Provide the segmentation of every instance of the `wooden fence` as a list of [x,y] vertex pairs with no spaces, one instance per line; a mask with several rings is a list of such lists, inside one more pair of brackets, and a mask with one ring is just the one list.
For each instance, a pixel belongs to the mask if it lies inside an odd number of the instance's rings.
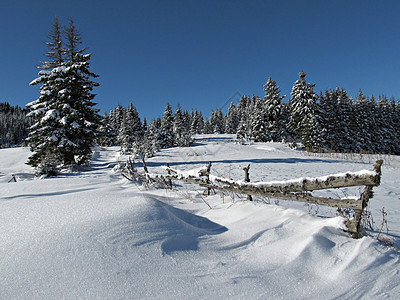
[[[361,219],[364,211],[373,195],[373,187],[380,185],[382,160],[378,160],[375,164],[372,171],[349,172],[345,173],[313,178],[303,178],[280,182],[276,181],[254,183],[250,182],[249,175],[250,165],[244,168],[245,174],[245,181],[235,181],[211,175],[211,162],[204,168],[189,172],[180,171],[168,166],[164,167],[168,174],[149,174],[144,160],[145,175],[139,175],[132,162],[128,162],[126,172],[121,173],[128,179],[131,180],[140,176],[148,181],[162,180],[164,182],[168,182],[168,186],[172,189],[172,180],[177,180],[197,184],[208,189],[206,191],[208,195],[211,190],[218,190],[247,195],[247,200],[252,200],[252,196],[257,196],[278,199],[296,201],[333,207],[352,209],[354,210],[354,217],[346,221],[346,225],[349,232],[356,238],[361,237]],[[335,189],[354,186],[364,186],[364,190],[358,198],[337,199],[333,198],[313,196],[311,192],[316,190]]]

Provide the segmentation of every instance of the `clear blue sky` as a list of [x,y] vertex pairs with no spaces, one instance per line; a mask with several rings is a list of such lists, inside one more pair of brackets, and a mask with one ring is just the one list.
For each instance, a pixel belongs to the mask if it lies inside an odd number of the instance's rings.
[[400,1],[338,0],[295,1],[221,0],[184,1],[150,0],[113,1],[105,0],[38,0],[34,1],[16,0],[0,0],[0,101],[22,106],[38,97],[38,87],[28,85],[37,75],[37,67],[47,49],[44,43],[55,16],[63,23],[67,25],[67,18],[72,17],[81,32],[84,44],[92,54],[91,70],[101,76],[97,79],[101,86],[95,90],[97,107],[103,111],[119,104],[126,106],[132,101],[137,108],[141,117],[153,118],[162,115],[167,101],[174,106],[179,102],[184,109],[197,108],[207,115],[211,109],[222,107],[225,102],[236,93],[263,96],[263,86],[269,75],[281,86],[282,93],[288,96],[300,70],[307,72],[307,82],[315,83],[317,92],[330,88],[343,87],[354,97],[360,88],[367,95],[385,94],[400,99]]

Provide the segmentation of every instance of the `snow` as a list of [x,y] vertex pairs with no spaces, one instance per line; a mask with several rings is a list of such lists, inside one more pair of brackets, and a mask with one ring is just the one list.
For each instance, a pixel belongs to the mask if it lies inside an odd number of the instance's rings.
[[[370,235],[356,241],[342,230],[344,219],[336,215],[335,209],[321,207],[313,214],[307,205],[285,201],[275,203],[272,198],[250,202],[233,195],[203,197],[201,188],[194,185],[181,183],[172,191],[161,189],[146,189],[119,177],[117,165],[126,158],[119,155],[119,147],[97,148],[91,168],[84,172],[64,174],[56,178],[34,179],[32,169],[25,163],[30,154],[28,148],[0,149],[0,299],[207,299],[315,299],[400,298],[400,258],[398,250],[380,244],[375,237],[377,232],[369,231]],[[352,161],[307,155],[303,152],[291,150],[283,144],[269,143],[243,146],[231,143],[232,135],[200,135],[192,148],[173,148],[163,150],[147,162],[150,172],[167,173],[160,167],[167,163],[187,176],[192,174],[191,170],[199,170],[212,161],[211,174],[237,181],[244,177],[243,168],[250,163],[251,182],[284,181],[301,177],[318,177],[347,171],[372,170],[373,161]],[[369,205],[378,228],[382,220],[379,212],[383,206],[388,213],[389,234],[384,234],[400,247],[400,188],[398,184],[400,158],[395,156],[383,165],[381,186],[374,188],[374,196]],[[346,187],[344,193],[354,196],[360,190]],[[7,183],[13,174],[17,175],[17,182]],[[211,204],[211,210],[204,202]]]
[[[331,178],[341,178],[345,179],[349,176],[375,176],[378,174],[374,171],[366,170],[362,170],[357,172],[349,172],[333,174],[317,177],[302,177],[294,179],[277,181],[259,182],[254,183],[248,182],[243,181],[245,180],[231,180],[223,178],[218,176],[212,175],[211,174],[209,178],[211,182],[216,183],[220,182],[227,183],[235,185],[254,187],[282,187],[290,185],[300,185],[306,181],[309,183],[324,182]],[[192,177],[199,173],[198,169],[191,171]],[[182,171],[178,174],[183,173]]]
[[[201,178],[201,175],[205,172],[207,171],[207,166],[202,166],[204,167],[201,167],[185,171],[177,170],[173,170],[176,171],[176,175],[180,178]],[[162,169],[167,170],[168,170],[168,167],[164,166],[162,166]]]
[[48,110],[42,119],[42,121],[47,121],[49,119],[55,119],[57,116],[57,110],[53,109],[49,110]]

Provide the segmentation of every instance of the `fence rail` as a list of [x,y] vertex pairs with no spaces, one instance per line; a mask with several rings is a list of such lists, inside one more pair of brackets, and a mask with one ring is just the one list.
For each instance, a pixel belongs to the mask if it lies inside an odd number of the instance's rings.
[[[213,189],[247,195],[249,200],[254,196],[258,196],[284,200],[297,201],[333,207],[342,208],[354,209],[354,218],[347,220],[346,224],[348,231],[356,238],[361,237],[361,220],[364,210],[367,206],[369,201],[373,196],[373,187],[380,185],[381,177],[381,167],[384,160],[378,160],[371,171],[364,170],[357,172],[350,172],[313,178],[301,178],[282,182],[278,181],[253,183],[249,180],[249,169],[250,165],[244,169],[245,173],[245,180],[240,182],[214,176],[210,174],[211,166],[211,161],[207,167],[190,172],[185,172],[169,167],[163,167],[169,174],[149,174],[146,168],[145,180],[159,180],[168,181],[169,185],[172,189],[172,180],[175,180],[193,183],[206,188],[208,193]],[[333,189],[338,189],[353,186],[365,186],[364,190],[358,198],[335,199],[335,198],[313,196],[311,192],[316,190]],[[132,161],[127,164],[127,174],[122,174],[130,180],[134,177],[139,177],[138,173],[133,167]]]

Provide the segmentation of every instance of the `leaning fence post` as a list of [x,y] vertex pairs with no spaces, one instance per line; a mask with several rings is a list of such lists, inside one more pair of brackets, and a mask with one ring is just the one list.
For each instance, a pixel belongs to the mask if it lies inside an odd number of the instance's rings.
[[[172,182],[171,178],[168,178],[168,185],[171,190],[172,190]],[[170,166],[169,163],[166,164],[168,168],[167,171],[168,171],[168,175],[171,175],[171,171],[169,170]]]
[[142,157],[143,166],[145,173],[149,173],[148,170],[147,165],[145,161],[145,156]]
[[[209,180],[211,169],[212,163],[210,160],[207,168],[207,183],[210,184],[210,180]],[[208,197],[211,193],[211,188],[208,187],[206,193],[206,194]]]
[[[242,169],[245,171],[245,182],[250,182],[249,174],[250,164],[246,167]],[[247,195],[247,200],[252,201],[252,197],[251,195]]]
[[[352,234],[354,238],[358,238],[362,237],[361,230],[361,221],[364,209],[368,206],[369,199],[373,197],[373,189],[374,185],[367,185],[364,190],[360,197],[360,200],[362,204],[362,208],[357,210],[355,210],[355,217],[354,215],[355,222],[355,226],[353,234]],[[375,185],[376,186],[380,185],[381,173],[381,167],[383,163],[383,160],[379,160],[375,163],[374,168],[374,170],[377,174],[377,181]]]
[[10,180],[7,182],[10,183],[12,181],[17,182],[15,174],[12,174],[12,176]]

